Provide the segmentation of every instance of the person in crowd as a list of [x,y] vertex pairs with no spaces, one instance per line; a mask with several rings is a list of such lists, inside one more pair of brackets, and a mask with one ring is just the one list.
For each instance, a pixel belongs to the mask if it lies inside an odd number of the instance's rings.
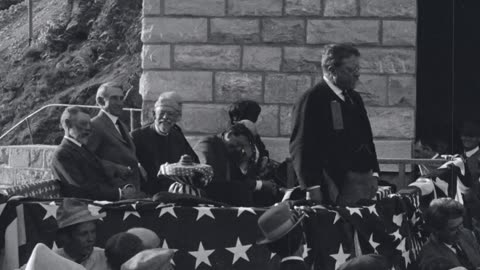
[[126,125],[119,120],[124,107],[122,86],[114,82],[108,82],[101,85],[98,89],[96,95],[96,101],[101,110],[91,121],[92,129],[92,133],[91,137],[88,141],[88,148],[100,158],[109,175],[121,180],[120,184],[131,184],[138,190],[140,190],[141,174],[141,168],[137,158],[135,146]]
[[268,194],[278,194],[278,187],[272,181],[266,181],[256,180],[254,175],[251,175],[251,169],[254,163],[252,159],[255,155],[255,148],[253,145],[253,136],[246,126],[238,123],[230,127],[224,132],[220,134],[202,138],[194,148],[198,155],[200,162],[212,166],[214,176],[212,181],[205,189],[208,197],[214,200],[234,205],[249,206],[253,205],[253,191],[265,192]]
[[114,184],[114,182],[108,175],[98,157],[86,148],[91,132],[90,116],[82,111],[79,107],[72,106],[65,109],[61,116],[61,125],[65,132],[64,138],[61,143],[57,148],[53,155],[51,168],[54,175],[60,182],[62,195],[66,197],[73,197],[86,198],[94,200],[108,200],[113,201],[121,199],[135,198],[136,194],[135,189],[130,186],[121,186]]
[[104,250],[95,246],[96,240],[96,223],[98,219],[105,217],[105,213],[94,215],[90,212],[86,203],[80,200],[72,198],[65,198],[57,211],[57,221],[58,225],[57,238],[64,247],[54,251],[59,255],[70,260],[80,264],[88,270],[103,270],[107,269],[107,261],[105,255]]
[[110,270],[120,270],[122,265],[136,255],[145,249],[142,242],[140,238],[130,233],[122,232],[114,235],[109,238],[106,243],[105,248],[105,255],[107,259],[108,265],[110,266]]
[[[461,266],[470,269],[480,269],[480,246],[475,240],[473,232],[464,228],[463,223],[464,209],[463,205],[453,199],[445,197],[433,200],[424,214],[426,224],[431,233],[429,238],[423,247],[419,257],[419,266],[421,270],[439,270],[448,269]],[[444,268],[438,268],[438,261],[443,261]]]
[[258,220],[258,224],[263,236],[257,243],[260,245],[265,244],[270,251],[281,257],[280,270],[296,270],[307,269],[307,267],[302,256],[304,251],[303,249],[304,237],[302,222],[304,216],[294,211],[292,211],[288,202],[283,202],[272,207],[260,216]]
[[377,192],[379,168],[371,127],[361,96],[354,90],[360,76],[359,51],[351,45],[345,44],[326,45],[322,58],[323,80],[301,96],[294,106],[292,117],[293,122],[290,143],[290,153],[300,185],[307,190],[307,198],[319,201],[323,200],[328,203],[338,203],[342,205],[349,205],[357,203],[360,199],[372,199]]
[[[235,102],[230,105],[228,110],[230,121],[230,125],[233,125],[243,120],[248,120],[255,125],[261,112],[261,108],[258,103],[252,100],[247,100],[243,99]],[[269,159],[269,153],[260,137],[258,133],[254,134],[254,144],[257,150],[257,163],[258,171],[261,172],[264,170],[268,163]],[[256,126],[254,129],[256,130]]]
[[160,239],[157,234],[153,231],[149,229],[140,227],[136,227],[128,230],[127,232],[136,236],[139,237],[142,242],[143,246],[147,249],[159,248],[160,244]]
[[351,259],[346,262],[339,267],[338,270],[373,270],[371,269],[380,270],[391,270],[392,266],[390,262],[384,256],[377,254],[365,254],[367,255],[362,255]]
[[469,120],[464,122],[460,131],[460,136],[463,148],[463,155],[466,161],[467,166],[471,175],[473,181],[478,183],[480,179],[480,153],[479,149],[480,137],[480,125],[478,122]]
[[[448,146],[447,142],[444,138],[438,137],[434,137],[430,138],[425,136],[425,137],[417,139],[414,145],[414,154],[415,158],[424,159],[444,159],[440,156],[446,153]],[[428,165],[420,164],[418,167],[420,175],[426,175],[440,166],[435,165]]]
[[160,191],[167,191],[172,181],[165,177],[157,177],[160,166],[165,163],[177,163],[182,155],[187,154],[197,163],[199,162],[197,156],[186,139],[180,127],[176,123],[180,121],[182,114],[182,101],[180,96],[174,92],[164,92],[159,97],[154,106],[154,112],[155,118],[153,123],[136,130],[132,132],[133,141],[136,147],[136,154],[141,164],[146,171],[147,175],[147,182],[142,184],[142,188],[145,192],[153,195]]

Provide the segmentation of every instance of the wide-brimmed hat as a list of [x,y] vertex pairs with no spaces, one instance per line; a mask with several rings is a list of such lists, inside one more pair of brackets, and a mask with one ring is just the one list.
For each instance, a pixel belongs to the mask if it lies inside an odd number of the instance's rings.
[[172,270],[171,261],[175,251],[171,249],[156,248],[152,249],[145,250],[137,254],[127,261],[121,266],[121,270]]
[[160,244],[160,239],[157,234],[153,231],[149,229],[145,228],[138,227],[134,228],[131,228],[126,232],[137,236],[142,242],[145,248],[149,249],[154,248],[158,248]]
[[354,258],[346,262],[339,267],[338,270],[373,270],[371,269],[380,270],[390,270],[392,266],[389,262],[386,257],[378,254],[368,254],[362,255]]
[[480,123],[477,121],[470,120],[467,120],[463,121],[460,131],[460,134],[465,136],[476,137],[480,137]]
[[101,213],[97,215],[94,215],[89,211],[87,203],[77,199],[73,198],[65,198],[60,206],[57,211],[57,223],[59,229],[67,227],[73,225],[89,221],[97,220],[102,218],[106,216],[106,213]]
[[277,205],[272,207],[265,212],[258,220],[258,225],[264,237],[256,242],[259,244],[265,244],[270,243],[276,241],[280,239],[286,235],[302,221],[305,216],[296,212],[291,210],[288,202],[282,202]]
[[42,243],[40,243],[35,246],[29,259],[25,267],[25,270],[49,270],[53,269],[72,270],[85,270],[85,268],[81,265],[65,258],[57,254],[51,250],[45,245]]

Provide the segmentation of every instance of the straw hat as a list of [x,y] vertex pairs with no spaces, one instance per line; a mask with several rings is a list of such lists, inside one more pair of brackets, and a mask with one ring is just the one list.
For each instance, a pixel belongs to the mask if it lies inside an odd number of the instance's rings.
[[173,269],[170,262],[174,254],[174,250],[160,248],[151,249],[145,250],[137,254],[126,262],[121,266],[121,270],[169,270]]
[[106,216],[106,213],[101,213],[98,215],[94,215],[89,211],[87,203],[84,202],[78,199],[72,198],[64,198],[63,202],[60,206],[57,211],[57,223],[59,229],[67,227],[73,225],[89,221],[97,220],[102,218]]
[[138,227],[135,228],[131,228],[126,232],[137,236],[142,242],[145,248],[150,249],[159,247],[160,243],[160,239],[157,234],[153,231],[149,229]]

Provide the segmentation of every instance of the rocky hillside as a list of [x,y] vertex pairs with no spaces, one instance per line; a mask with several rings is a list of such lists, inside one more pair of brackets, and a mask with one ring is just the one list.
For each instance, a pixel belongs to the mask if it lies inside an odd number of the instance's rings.
[[[0,0],[0,135],[28,114],[47,104],[54,103],[83,104],[95,104],[94,96],[99,84],[109,80],[116,80],[122,83],[128,95],[127,103],[129,107],[141,107],[141,98],[138,93],[138,82],[141,70],[140,63],[141,41],[140,42],[142,0],[34,0],[34,36],[32,46],[28,45],[28,27],[27,8],[24,1]],[[30,126],[35,144],[53,144],[62,134],[57,120],[62,109],[49,109],[32,120]],[[0,141],[0,145],[31,143],[27,125],[23,124],[11,135]]]

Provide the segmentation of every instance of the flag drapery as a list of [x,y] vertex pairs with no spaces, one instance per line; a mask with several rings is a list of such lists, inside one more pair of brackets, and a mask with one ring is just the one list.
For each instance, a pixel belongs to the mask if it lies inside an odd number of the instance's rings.
[[[265,246],[256,245],[256,241],[261,235],[257,225],[257,219],[267,209],[240,207],[215,207],[207,205],[186,206],[146,201],[140,201],[116,203],[88,201],[91,213],[106,212],[106,217],[99,221],[97,228],[97,246],[103,247],[107,239],[114,234],[135,227],[144,227],[155,231],[161,239],[161,246],[176,249],[173,261],[175,269],[277,269],[279,261],[278,256],[270,253]],[[397,269],[411,269],[422,242],[419,232],[421,221],[417,211],[418,195],[406,194],[401,195],[394,194],[371,205],[356,208],[344,207],[327,207],[319,206],[294,208],[298,211],[304,211],[308,215],[304,224],[307,238],[303,256],[307,262],[315,264],[315,269],[332,270],[357,253],[353,248],[352,231],[357,233],[360,252],[365,254],[374,252],[386,255],[397,265]],[[0,207],[3,211],[0,215],[0,239],[9,257],[4,258],[3,264],[14,268],[25,263],[36,244],[41,242],[50,247],[55,247],[56,211],[61,200],[46,200],[22,199],[12,200]]]

